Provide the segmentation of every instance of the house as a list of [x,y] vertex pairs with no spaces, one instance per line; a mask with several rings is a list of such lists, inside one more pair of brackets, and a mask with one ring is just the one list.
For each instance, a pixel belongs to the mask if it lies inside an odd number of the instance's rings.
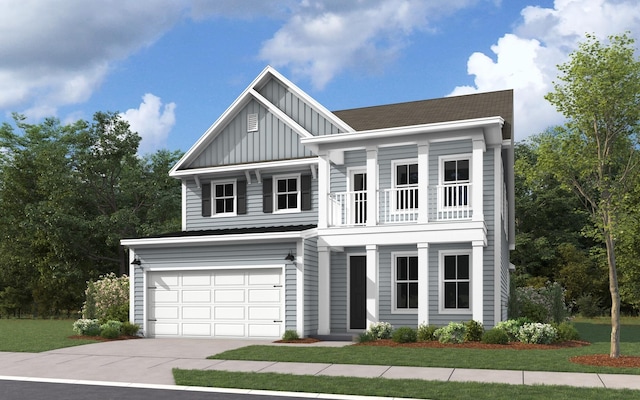
[[278,338],[287,330],[295,330],[302,336],[362,333],[372,322],[385,321],[397,326],[444,325],[452,321],[476,320],[489,327],[506,318],[509,284],[509,251],[514,248],[514,189],[513,92],[509,90],[331,112],[271,67],[267,67],[213,124],[173,168],[169,174],[182,182],[182,231],[174,234],[121,240],[130,251],[131,273],[131,321],[140,324],[146,337]]

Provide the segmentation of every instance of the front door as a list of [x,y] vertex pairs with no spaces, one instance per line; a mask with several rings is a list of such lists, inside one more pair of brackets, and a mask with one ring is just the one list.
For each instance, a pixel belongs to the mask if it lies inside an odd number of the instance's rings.
[[366,183],[366,172],[354,171],[351,175],[351,191],[353,194],[353,199],[350,206],[352,210],[352,223],[357,225],[366,223],[367,200]]
[[350,256],[349,271],[350,282],[349,286],[350,314],[349,329],[366,329],[366,256]]

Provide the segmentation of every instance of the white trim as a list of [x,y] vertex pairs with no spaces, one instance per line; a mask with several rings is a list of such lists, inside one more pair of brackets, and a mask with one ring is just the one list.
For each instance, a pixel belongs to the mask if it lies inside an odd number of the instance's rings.
[[[296,213],[301,212],[301,174],[291,174],[273,175],[272,180],[273,214],[277,214]],[[297,193],[296,208],[290,208],[278,209],[278,203],[277,180],[289,180],[291,179],[296,179],[296,187]],[[286,195],[293,194],[287,190],[288,191],[282,192]]]
[[270,260],[268,261],[274,264],[263,264],[229,265],[222,265],[216,266],[212,265],[202,266],[173,267],[156,267],[150,266],[142,268],[145,272],[165,272],[174,271],[178,272],[183,271],[193,271],[216,270],[236,270],[259,269],[280,268],[284,268],[286,265],[285,261],[279,262],[275,260]]
[[[304,241],[300,240],[296,245],[296,259],[295,263],[296,273],[296,330],[300,338],[305,336],[305,274],[304,259],[305,261],[304,252]],[[286,329],[286,314],[283,312],[283,320]],[[285,298],[286,303],[286,296],[284,292],[283,294]],[[286,282],[286,275],[285,277],[285,284]]]
[[366,245],[366,305],[367,323],[365,329],[372,324],[379,322],[379,316],[380,312],[379,307],[379,262],[378,245]]
[[[366,166],[355,166],[347,168],[347,183],[347,190],[350,194],[355,192],[354,185],[355,182],[354,175],[359,174],[365,174],[365,187],[367,184],[366,178],[367,174],[367,170]],[[356,213],[356,206],[355,193],[354,197],[350,196],[347,196],[347,210],[348,224],[355,225]],[[365,188],[365,193],[367,196],[367,203],[369,194]],[[359,224],[364,224],[368,221],[365,220],[360,222]],[[367,205],[365,205],[365,213],[369,210],[366,210]]]
[[[441,315],[446,315],[450,314],[455,315],[464,315],[473,314],[474,306],[474,264],[473,251],[468,249],[462,249],[458,250],[440,250],[438,253],[438,310]],[[444,307],[444,257],[453,255],[457,256],[462,255],[469,255],[469,309],[452,309]]]
[[429,324],[429,308],[430,304],[429,299],[429,276],[430,272],[429,253],[429,243],[423,242],[417,243],[417,247],[419,268],[422,266],[423,273],[419,270],[418,281],[419,289],[418,296],[419,294],[418,305],[419,305],[418,312],[418,324],[424,323],[425,324]]
[[196,175],[206,175],[227,174],[231,172],[243,172],[247,170],[258,170],[291,169],[316,164],[318,163],[318,158],[314,156],[315,157],[310,157],[287,160],[282,160],[261,162],[220,166],[212,167],[199,168],[177,171],[170,176],[177,177],[188,177]]
[[208,245],[217,243],[240,242],[258,241],[267,242],[276,242],[288,239],[298,239],[308,237],[317,236],[316,228],[305,231],[254,233],[240,234],[218,235],[189,236],[153,238],[129,239],[124,239],[120,241],[121,245],[131,247],[138,248],[173,245]]
[[[230,217],[237,216],[237,204],[238,200],[237,193],[237,179],[227,179],[225,180],[213,180],[209,183],[211,183],[211,218],[215,218]],[[233,186],[233,212],[225,212],[217,213],[215,201],[217,200],[215,193],[216,193],[215,186],[218,185],[225,185],[231,183]],[[223,198],[229,198],[224,196]]]
[[[330,259],[331,255],[330,249],[327,246],[317,245],[318,259],[318,328],[317,335],[330,335],[331,315],[331,263]],[[347,279],[348,277],[348,270],[347,272]]]
[[[473,153],[461,153],[457,154],[442,155],[438,157],[438,164],[439,168],[438,175],[438,179],[439,185],[445,185],[446,183],[444,180],[444,173],[445,171],[444,166],[445,162],[450,161],[454,161],[469,160],[469,176],[468,183],[473,184],[472,178],[473,178]],[[455,182],[466,183],[463,181],[457,181]],[[471,202],[471,199],[468,200]]]
[[[421,273],[420,262],[417,251],[404,251],[400,252],[391,252],[391,258],[392,262],[391,269],[391,313],[394,314],[412,315],[417,314],[421,306],[418,300],[418,307],[414,308],[398,309],[397,304],[396,290],[397,282],[397,258],[402,257],[413,257],[417,258],[418,266],[418,279],[414,281],[407,278],[406,283],[418,283],[418,298],[420,298],[420,293],[421,289],[420,284],[420,277]],[[428,271],[424,272],[428,274]],[[428,291],[428,288],[424,289]]]
[[188,184],[186,179],[181,179],[181,230],[186,232],[187,228],[187,200],[188,188]]
[[[397,166],[404,165],[408,166],[415,164],[418,169],[418,180],[420,183],[421,173],[419,166],[419,162],[418,158],[409,158],[405,159],[397,159],[391,160],[391,189],[395,190],[399,189],[397,181]],[[419,210],[419,203],[416,203],[414,208],[398,209],[398,205],[396,201],[397,195],[391,195],[389,203],[390,210],[387,211],[391,214],[400,214],[408,212],[414,212],[414,210]],[[408,184],[402,186],[402,188],[413,188],[418,190],[419,186],[419,183],[414,185]],[[409,178],[409,168],[407,168],[408,180]],[[428,179],[427,175],[426,179]]]
[[502,247],[502,235],[508,235],[508,227],[506,232],[504,228],[506,224],[502,223],[503,212],[504,206],[503,202],[506,188],[504,181],[504,171],[501,156],[501,150],[500,146],[493,147],[494,167],[494,171],[499,171],[499,175],[494,174],[494,258],[493,256],[494,264],[494,301],[493,305],[494,309],[494,325],[502,320],[502,262],[507,260],[502,260],[503,254]]

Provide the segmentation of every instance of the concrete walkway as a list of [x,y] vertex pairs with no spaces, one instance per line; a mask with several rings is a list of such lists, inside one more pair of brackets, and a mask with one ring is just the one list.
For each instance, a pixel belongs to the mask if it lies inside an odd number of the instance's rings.
[[[92,383],[97,384],[138,385],[175,385],[172,374],[172,368],[253,372],[267,372],[302,375],[335,376],[349,376],[371,378],[404,379],[418,379],[439,381],[499,383],[521,385],[562,385],[585,387],[640,389],[640,375],[521,371],[478,369],[434,368],[358,365],[222,360],[206,360],[208,356],[228,350],[255,344],[274,344],[266,341],[233,340],[163,339],[141,339],[135,340],[105,342],[60,349],[41,353],[18,353],[0,352],[0,379],[20,379]],[[313,346],[344,346],[350,344],[346,342],[319,342]]]

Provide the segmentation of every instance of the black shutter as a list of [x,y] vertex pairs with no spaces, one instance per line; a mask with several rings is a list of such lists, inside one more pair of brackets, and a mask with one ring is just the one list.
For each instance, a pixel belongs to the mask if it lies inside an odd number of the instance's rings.
[[272,182],[272,178],[262,178],[263,190],[263,213],[273,213],[273,205]]
[[237,205],[236,203],[237,210],[237,214],[247,214],[247,201],[246,197],[247,185],[247,180],[238,180],[237,183],[236,194],[237,192]]
[[301,176],[301,210],[306,211],[311,210],[311,187],[312,179],[311,175],[307,174]]
[[211,183],[201,184],[202,194],[202,216],[205,217],[210,217],[211,215],[211,208],[212,210],[211,201],[212,201],[211,196]]

